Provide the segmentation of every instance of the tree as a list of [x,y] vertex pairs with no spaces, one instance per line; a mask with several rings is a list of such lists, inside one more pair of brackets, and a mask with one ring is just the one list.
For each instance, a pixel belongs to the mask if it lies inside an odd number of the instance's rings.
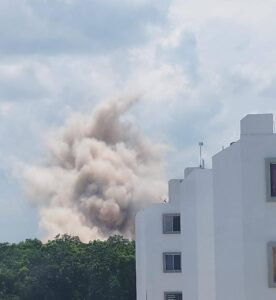
[[91,299],[112,300],[133,300],[136,298],[135,293],[136,289],[135,284],[135,243],[120,236],[115,236],[111,237],[106,241],[92,241],[87,244],[81,242],[78,237],[67,235],[59,235],[53,240],[49,241],[45,244],[36,239],[32,240],[28,239],[18,244],[12,244],[4,243],[0,244],[0,299],[19,300],[34,300],[39,299],[44,300],[87,300]]

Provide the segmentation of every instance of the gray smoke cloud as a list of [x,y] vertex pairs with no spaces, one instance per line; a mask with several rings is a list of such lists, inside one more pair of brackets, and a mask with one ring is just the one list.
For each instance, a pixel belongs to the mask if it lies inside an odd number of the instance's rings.
[[38,207],[40,216],[40,225],[46,234],[45,238],[50,239],[60,233],[67,233],[79,236],[84,242],[97,238],[103,239],[112,234],[121,234],[131,239],[134,235],[134,218],[137,211],[152,203],[162,201],[162,197],[167,194],[162,157],[163,147],[153,143],[136,129],[134,125],[125,119],[124,115],[136,101],[136,98],[126,99],[113,100],[98,106],[90,116],[79,115],[71,118],[64,127],[58,130],[49,140],[49,157],[44,165],[27,166],[24,171],[24,178],[27,191],[31,198]]

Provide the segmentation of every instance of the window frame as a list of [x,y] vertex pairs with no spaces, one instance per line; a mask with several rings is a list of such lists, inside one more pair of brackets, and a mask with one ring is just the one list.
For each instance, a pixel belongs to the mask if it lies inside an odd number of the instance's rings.
[[273,253],[273,249],[274,247],[276,251],[276,242],[275,241],[271,242],[268,242],[267,248],[268,262],[268,274],[269,284],[269,288],[276,288],[276,279],[274,282],[274,260]]
[[[166,273],[181,273],[182,271],[182,253],[180,252],[164,252],[163,255],[163,272]],[[178,270],[172,269],[174,270],[167,270],[166,267],[166,256],[168,255],[174,255],[172,256],[179,255],[180,257],[180,269]],[[173,260],[173,268],[174,266],[174,258]]]
[[171,294],[181,295],[181,298],[183,298],[183,296],[182,292],[178,291],[176,291],[166,292],[168,291],[164,292],[164,300],[167,300],[167,296]]
[[265,158],[265,165],[266,183],[266,194],[267,202],[276,202],[276,196],[272,196],[271,193],[271,175],[270,166],[271,164],[275,164],[276,166],[276,157],[272,157],[268,158]]
[[[163,230],[163,234],[179,234],[181,233],[181,217],[180,213],[164,213],[162,216],[162,222]],[[165,225],[165,217],[172,217],[172,222],[173,222],[173,217],[175,216],[180,218],[180,230],[178,231],[170,231],[166,230]],[[172,223],[172,227],[173,227],[173,223]]]

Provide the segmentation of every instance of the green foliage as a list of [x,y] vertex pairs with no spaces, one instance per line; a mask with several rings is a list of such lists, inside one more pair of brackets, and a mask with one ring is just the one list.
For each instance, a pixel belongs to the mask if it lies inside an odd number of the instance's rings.
[[32,240],[29,239],[18,244],[12,244],[4,243],[0,244],[0,299],[6,300],[92,300],[96,299],[105,300],[136,300],[135,273],[135,243],[120,236],[112,236],[106,241],[93,241],[87,244],[81,242],[78,237],[67,235],[58,235],[55,239],[45,244],[36,239]]

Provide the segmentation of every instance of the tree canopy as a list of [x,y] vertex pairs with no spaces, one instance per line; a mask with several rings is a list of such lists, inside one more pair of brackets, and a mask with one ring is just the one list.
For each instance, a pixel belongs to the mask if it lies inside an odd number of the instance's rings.
[[94,240],[86,244],[81,242],[78,237],[67,235],[59,235],[53,240],[49,241],[45,244],[36,239],[32,240],[28,239],[17,244],[0,243],[0,299],[5,300],[77,300],[88,300],[92,299],[109,300],[136,300],[135,259],[135,243],[120,236],[113,236],[105,241]]

